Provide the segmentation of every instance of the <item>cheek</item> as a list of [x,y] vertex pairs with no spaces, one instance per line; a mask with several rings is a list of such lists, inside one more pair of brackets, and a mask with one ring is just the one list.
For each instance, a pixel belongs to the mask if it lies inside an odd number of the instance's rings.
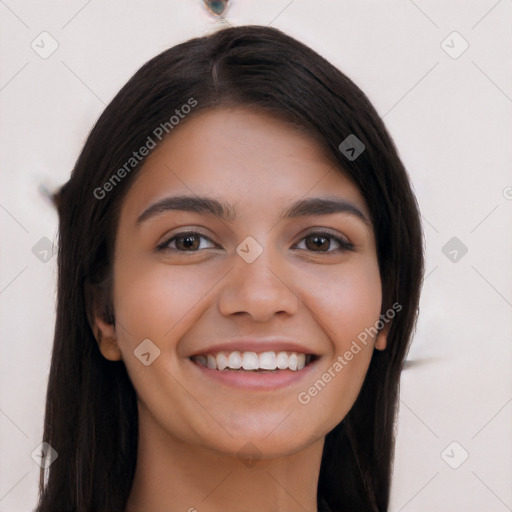
[[147,338],[168,344],[171,339],[176,339],[171,334],[173,330],[179,331],[181,323],[186,323],[188,315],[193,315],[194,310],[202,301],[207,300],[208,292],[215,284],[217,277],[196,269],[191,266],[173,267],[164,264],[156,265],[145,265],[141,263],[127,263],[114,272],[114,299],[116,319],[128,334],[120,340],[126,347],[132,349],[143,340]]
[[326,272],[322,269],[316,270],[315,274],[303,279],[303,283],[314,283],[314,286],[305,286],[302,292],[304,303],[309,304],[314,308],[315,318],[325,330],[332,343],[333,351],[339,354],[348,349],[352,340],[356,339],[359,335],[378,321],[380,313],[382,297],[381,283],[378,264],[373,257],[355,259],[353,264],[341,265],[334,271]]
[[317,275],[314,281],[316,286],[308,288],[306,302],[315,305],[315,318],[331,341],[331,349],[318,372],[297,397],[298,402],[307,410],[324,424],[334,428],[348,412],[357,398],[366,375],[373,351],[374,326],[379,319],[382,297],[380,276],[377,262],[373,259],[358,260],[357,264],[341,267],[338,275]]
[[[179,267],[162,264],[149,264],[134,259],[130,261],[123,261],[114,271],[114,299],[116,322],[116,331],[123,361],[140,403],[180,438],[197,442],[192,433],[196,431],[192,419],[199,418],[199,422],[208,423],[209,418],[178,382],[186,382],[179,370],[177,345],[180,338],[193,324],[196,307],[204,307],[204,301],[209,300],[209,292],[213,293],[220,276],[199,270],[192,265]],[[151,340],[161,352],[147,367],[133,352],[146,339]],[[170,402],[173,411],[180,411],[169,416]],[[155,350],[149,345],[151,359]]]

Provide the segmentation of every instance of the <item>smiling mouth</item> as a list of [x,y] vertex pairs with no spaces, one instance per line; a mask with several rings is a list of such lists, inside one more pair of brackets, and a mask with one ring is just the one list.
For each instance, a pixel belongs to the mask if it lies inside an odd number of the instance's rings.
[[237,351],[228,352],[223,351],[213,354],[203,354],[191,357],[190,359],[200,365],[211,370],[226,371],[249,372],[274,373],[284,370],[299,371],[317,359],[318,357],[312,354],[308,354],[290,351],[267,351],[259,353],[248,351],[243,352]]

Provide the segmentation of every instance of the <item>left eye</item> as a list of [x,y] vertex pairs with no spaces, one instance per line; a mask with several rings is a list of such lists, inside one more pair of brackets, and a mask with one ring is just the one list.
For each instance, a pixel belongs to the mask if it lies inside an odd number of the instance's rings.
[[[158,249],[163,250],[169,249],[184,252],[194,252],[200,249],[215,247],[215,244],[207,237],[197,232],[185,232],[183,233],[179,233],[158,246]],[[200,239],[210,242],[211,247],[205,247],[201,246]],[[175,247],[171,247],[173,243]]]
[[[304,237],[295,247],[301,249],[309,250],[315,252],[336,252],[353,249],[353,244],[329,233],[321,232],[313,232]],[[338,246],[336,249],[330,250],[332,243],[333,240]],[[302,243],[305,247],[299,247]]]

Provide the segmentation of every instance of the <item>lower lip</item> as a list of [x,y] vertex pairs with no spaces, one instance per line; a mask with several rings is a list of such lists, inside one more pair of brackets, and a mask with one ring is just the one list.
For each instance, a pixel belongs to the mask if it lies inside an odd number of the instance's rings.
[[273,390],[286,387],[298,382],[309,375],[316,365],[319,359],[313,361],[300,370],[295,371],[291,370],[279,370],[275,372],[270,371],[266,372],[260,372],[229,370],[213,370],[203,366],[196,362],[189,359],[195,367],[199,369],[203,375],[232,387],[241,388],[248,390],[264,391]]

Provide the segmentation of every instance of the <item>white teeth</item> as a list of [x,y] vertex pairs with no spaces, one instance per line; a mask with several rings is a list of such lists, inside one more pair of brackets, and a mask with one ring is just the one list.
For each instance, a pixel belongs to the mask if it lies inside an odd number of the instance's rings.
[[277,363],[277,368],[282,369],[284,369],[288,368],[288,354],[285,352],[279,352],[276,357]]
[[227,355],[223,352],[222,352],[217,355],[216,359],[217,367],[218,370],[223,370],[229,366],[229,363]]
[[273,352],[264,352],[259,355],[259,368],[269,370],[275,370],[277,366],[276,359],[276,354]]
[[244,352],[242,358],[242,366],[244,370],[257,370],[259,367],[259,360],[258,355],[254,352]]
[[236,352],[231,352],[228,357],[228,364],[229,368],[234,369],[240,369],[242,366],[242,357],[240,352],[238,351],[234,351]]
[[210,369],[217,369],[217,367],[216,358],[212,355],[208,355],[207,358],[207,367]]
[[277,353],[273,351],[268,351],[260,353],[249,351],[241,353],[240,351],[235,351],[231,352],[220,352],[216,354],[199,355],[194,358],[196,362],[210,369],[223,371],[227,369],[238,370],[242,369],[246,371],[267,370],[273,371],[289,369],[293,371],[301,370],[312,360],[312,356],[301,353],[281,351]]

